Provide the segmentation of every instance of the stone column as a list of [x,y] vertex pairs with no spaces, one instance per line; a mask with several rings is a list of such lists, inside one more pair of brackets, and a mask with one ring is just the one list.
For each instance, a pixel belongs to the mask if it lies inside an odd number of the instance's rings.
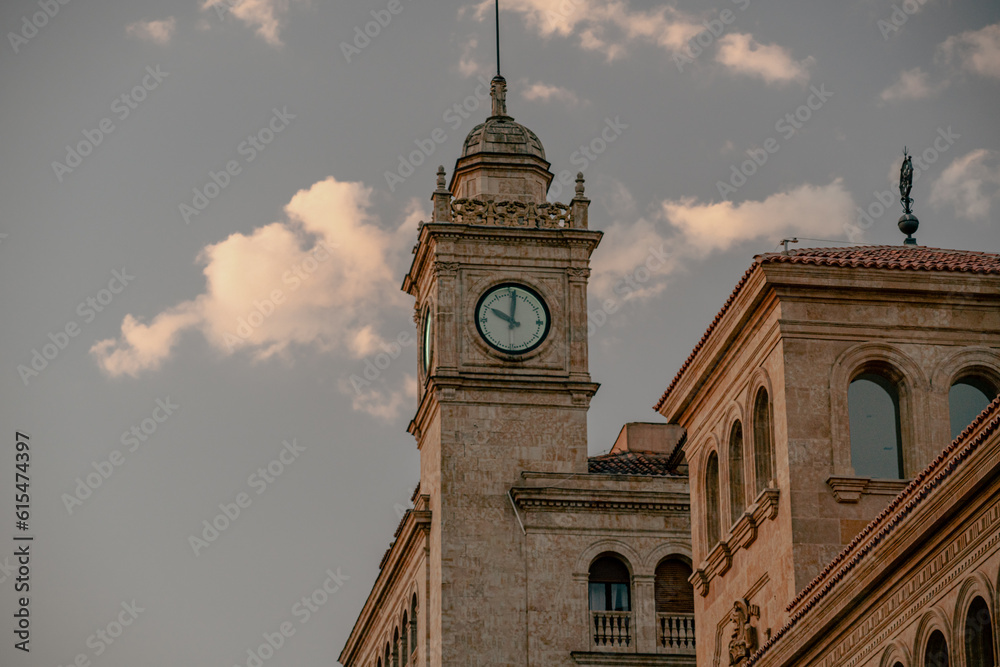
[[635,574],[633,578],[633,612],[636,647],[638,653],[656,653],[656,625],[654,575],[643,575]]

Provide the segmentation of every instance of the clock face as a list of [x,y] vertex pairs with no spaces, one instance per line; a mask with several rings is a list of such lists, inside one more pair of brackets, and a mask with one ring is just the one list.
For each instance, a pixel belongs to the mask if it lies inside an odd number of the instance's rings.
[[432,356],[432,311],[428,307],[424,318],[423,331],[423,368],[425,373],[429,372]]
[[493,287],[480,298],[476,310],[476,323],[478,332],[491,347],[508,354],[522,354],[534,349],[543,342],[549,332],[550,322],[549,311],[543,299],[531,289],[515,283],[508,283]]

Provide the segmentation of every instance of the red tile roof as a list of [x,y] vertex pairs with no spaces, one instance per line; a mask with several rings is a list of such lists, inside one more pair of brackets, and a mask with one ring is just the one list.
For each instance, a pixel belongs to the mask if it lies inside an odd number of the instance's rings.
[[653,409],[659,410],[681,379],[737,297],[757,267],[764,264],[779,263],[818,265],[831,267],[964,272],[980,274],[1000,275],[1000,254],[972,251],[939,249],[920,246],[857,246],[845,248],[807,248],[790,251],[787,255],[782,253],[767,253],[755,256],[754,261],[739,281],[731,294],[679,370]]
[[[809,596],[813,595],[801,607],[751,658],[749,664],[754,663],[813,608],[852,570],[865,558],[870,556],[875,549],[922,502],[951,475],[968,460],[975,450],[1000,429],[1000,398],[997,398],[926,468],[830,563],[796,597],[785,609],[789,612]],[[972,433],[978,431],[976,438],[971,438]]]
[[627,452],[612,453],[588,458],[588,473],[600,474],[637,475],[658,476],[671,476],[677,474],[669,467],[670,456],[664,455],[653,455],[627,451]]

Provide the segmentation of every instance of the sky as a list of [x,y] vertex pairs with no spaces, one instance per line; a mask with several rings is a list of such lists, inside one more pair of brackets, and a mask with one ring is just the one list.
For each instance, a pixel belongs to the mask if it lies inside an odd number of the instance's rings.
[[[9,667],[247,665],[271,637],[266,666],[334,665],[418,479],[419,453],[405,428],[415,409],[417,354],[411,299],[400,291],[419,221],[428,219],[437,165],[451,172],[465,134],[488,115],[486,84],[495,72],[492,3],[396,0],[332,3],[315,0],[10,0],[0,5],[0,202],[0,425],[0,614],[10,620],[28,596],[27,653],[7,622],[0,641],[0,663]],[[625,421],[658,421],[652,407],[755,255],[796,236],[794,247],[901,243],[897,181],[904,145],[914,157],[913,197],[920,245],[1000,252],[1000,4],[958,0],[783,2],[768,0],[507,0],[500,5],[501,56],[509,113],[539,135],[555,175],[584,172],[592,226],[606,233],[592,261],[590,371],[601,386],[589,413],[589,451],[606,452]],[[17,582],[15,549],[29,545],[28,581]],[[548,198],[566,202],[573,191],[557,183]],[[27,512],[27,529],[16,528],[17,511]],[[30,482],[16,489],[19,462]]]

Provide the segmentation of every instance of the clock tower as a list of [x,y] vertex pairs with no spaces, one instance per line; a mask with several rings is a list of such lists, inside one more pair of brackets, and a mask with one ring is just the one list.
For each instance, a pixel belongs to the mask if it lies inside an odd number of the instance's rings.
[[524,472],[587,473],[587,409],[597,388],[588,371],[587,290],[590,257],[602,235],[588,228],[588,205],[581,174],[577,176],[576,194],[569,204],[546,202],[546,194],[553,177],[538,137],[506,113],[506,81],[498,74],[491,86],[492,114],[469,132],[448,186],[443,167],[439,167],[431,221],[422,224],[403,289],[415,297],[415,319],[420,331],[418,409],[408,429],[417,440],[421,461],[420,493],[431,513],[426,610],[429,661],[433,665],[526,665],[527,600],[524,532],[508,493]]

